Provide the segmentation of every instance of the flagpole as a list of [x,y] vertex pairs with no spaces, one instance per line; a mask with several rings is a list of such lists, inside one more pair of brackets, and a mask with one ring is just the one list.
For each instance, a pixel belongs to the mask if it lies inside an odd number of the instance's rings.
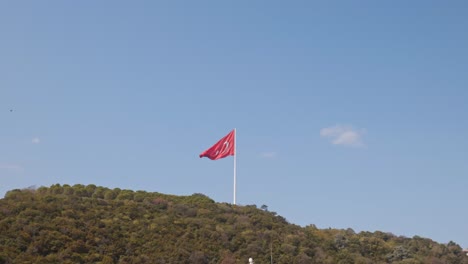
[[237,138],[236,131],[236,127],[234,130],[234,185],[233,200],[233,204],[236,205],[236,166],[237,150],[237,146],[236,148],[237,143],[236,136]]

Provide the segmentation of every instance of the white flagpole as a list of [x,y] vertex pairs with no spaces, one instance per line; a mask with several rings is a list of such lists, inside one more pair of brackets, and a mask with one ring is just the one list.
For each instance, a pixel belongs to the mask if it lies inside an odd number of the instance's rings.
[[236,205],[236,166],[237,148],[237,141],[236,136],[237,138],[236,131],[236,127],[234,130],[234,187],[233,200],[233,204]]

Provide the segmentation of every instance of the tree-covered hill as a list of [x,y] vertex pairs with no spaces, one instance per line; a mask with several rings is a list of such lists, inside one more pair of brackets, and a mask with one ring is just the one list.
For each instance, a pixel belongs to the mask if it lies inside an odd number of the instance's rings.
[[223,203],[216,203],[205,195],[178,196],[147,192],[105,188],[92,185],[56,185],[46,188],[9,191],[0,202],[0,263],[173,263],[220,263],[224,264],[247,263],[250,256],[257,264],[270,263],[272,257],[274,263],[434,263],[468,263],[468,259],[457,244],[451,242],[445,245],[421,237],[405,238],[382,232],[366,232],[356,233],[352,230],[318,229],[314,225],[302,227],[288,223],[283,217],[255,206],[239,206]]

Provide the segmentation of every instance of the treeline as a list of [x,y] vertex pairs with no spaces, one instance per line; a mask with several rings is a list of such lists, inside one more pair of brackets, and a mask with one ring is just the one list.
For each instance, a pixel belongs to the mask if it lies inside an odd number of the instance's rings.
[[331,263],[348,264],[369,263],[428,263],[437,264],[448,263],[459,264],[468,263],[468,257],[464,256],[461,247],[455,243],[439,244],[429,239],[418,237],[408,238],[382,232],[364,232],[356,233],[352,230],[318,229],[313,225],[302,227],[288,223],[285,219],[274,212],[269,212],[265,205],[260,209],[255,206],[239,206],[223,203],[216,203],[204,194],[194,194],[190,196],[178,196],[147,192],[105,188],[92,185],[55,185],[48,188],[10,190],[0,202],[0,263],[157,263],[164,264],[185,263],[190,264],[217,263],[225,264],[246,263],[251,256],[257,264],[270,263],[271,257],[274,263],[296,264]]

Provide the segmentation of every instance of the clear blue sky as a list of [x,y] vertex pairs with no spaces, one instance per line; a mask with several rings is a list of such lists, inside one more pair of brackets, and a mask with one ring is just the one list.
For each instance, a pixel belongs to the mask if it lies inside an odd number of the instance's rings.
[[445,243],[451,240],[468,247],[468,40],[468,1],[424,1],[244,1],[48,1],[1,1],[0,7],[0,198],[11,189],[55,184],[87,184],[181,195],[203,193],[219,202],[232,202],[232,157],[216,161],[201,159],[197,155],[235,128],[238,132],[238,204],[266,205],[293,223],[301,225],[314,224],[321,228],[352,228],[356,231],[382,231],[410,237],[417,235]]

